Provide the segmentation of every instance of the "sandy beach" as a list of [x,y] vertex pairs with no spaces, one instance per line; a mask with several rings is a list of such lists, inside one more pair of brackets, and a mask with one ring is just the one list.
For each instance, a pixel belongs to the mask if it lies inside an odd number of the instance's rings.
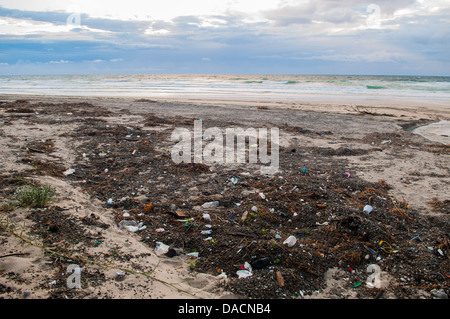
[[[398,101],[387,102],[247,100],[92,97],[2,95],[0,101],[0,296],[7,299],[36,298],[121,299],[328,298],[393,299],[438,298],[449,293],[450,131],[450,108],[441,105]],[[279,148],[280,164],[278,173],[272,176],[260,175],[258,165],[245,163],[229,165],[199,163],[175,164],[170,157],[172,147],[171,132],[177,128],[192,129],[193,122],[199,118],[206,127],[278,128],[280,133]],[[27,185],[52,186],[56,196],[42,207],[17,205],[12,201],[19,189]],[[81,267],[81,288],[68,288],[68,265]],[[380,266],[381,282],[375,288],[367,285],[368,265]],[[291,235],[297,239],[292,247],[283,243]],[[218,201],[218,206],[206,207],[202,204]],[[239,270],[248,271],[245,278],[239,278]],[[369,213],[362,211],[367,204],[374,210]],[[124,220],[137,227],[130,231]],[[162,253],[156,249],[167,247]]]

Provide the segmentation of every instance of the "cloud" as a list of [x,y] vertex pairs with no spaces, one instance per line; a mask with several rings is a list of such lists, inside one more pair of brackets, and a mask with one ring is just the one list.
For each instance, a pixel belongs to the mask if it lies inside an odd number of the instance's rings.
[[48,62],[51,64],[59,64],[63,63],[63,64],[67,63],[71,63],[71,61],[61,59],[56,61],[53,60]]
[[[219,2],[202,0],[186,2],[168,0],[157,5],[153,2],[139,4],[134,0],[111,4],[102,9],[106,2],[77,1],[78,7],[71,8],[64,2],[45,0],[28,5],[23,1],[2,1],[7,7],[0,7],[0,21],[1,61],[9,65],[2,68],[15,68],[18,60],[27,61],[28,65],[39,64],[66,72],[95,72],[113,70],[125,72],[143,72],[147,70],[172,73],[179,71],[227,73],[234,71],[240,73],[277,72],[322,72],[326,65],[330,71],[345,72],[350,65],[360,65],[362,70],[379,70],[382,63],[387,70],[399,72],[406,69],[427,72],[448,72],[450,37],[447,31],[450,27],[450,2],[442,0],[377,0],[373,5],[355,0],[262,0],[258,2],[232,0]],[[195,7],[202,4],[207,7]]]

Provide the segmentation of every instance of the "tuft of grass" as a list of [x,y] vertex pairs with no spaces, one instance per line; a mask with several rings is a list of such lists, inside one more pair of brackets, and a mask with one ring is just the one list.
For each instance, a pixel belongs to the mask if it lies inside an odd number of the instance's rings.
[[30,206],[33,207],[37,207],[41,208],[45,206],[53,199],[55,195],[55,190],[51,187],[46,185],[42,186],[30,185],[25,185],[17,190],[15,198],[19,206],[26,207]]

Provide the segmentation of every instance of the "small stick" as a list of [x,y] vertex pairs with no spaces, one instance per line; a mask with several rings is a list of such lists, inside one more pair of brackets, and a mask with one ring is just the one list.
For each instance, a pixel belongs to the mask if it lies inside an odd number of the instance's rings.
[[29,253],[13,253],[9,254],[0,256],[0,258],[2,258],[12,256],[16,256],[29,255]]
[[379,299],[383,293],[384,293],[385,289],[381,289],[376,295],[374,298],[375,299]]
[[63,239],[62,241],[48,245],[50,247],[55,247],[59,245],[60,245],[65,242]]

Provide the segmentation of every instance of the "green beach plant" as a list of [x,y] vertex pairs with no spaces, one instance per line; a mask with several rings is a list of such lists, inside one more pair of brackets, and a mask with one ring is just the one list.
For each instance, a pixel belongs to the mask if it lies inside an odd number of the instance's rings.
[[55,190],[51,187],[47,185],[42,186],[32,185],[26,185],[19,188],[16,192],[14,199],[17,203],[18,206],[25,207],[34,207],[41,208],[45,206],[54,198],[55,194]]

